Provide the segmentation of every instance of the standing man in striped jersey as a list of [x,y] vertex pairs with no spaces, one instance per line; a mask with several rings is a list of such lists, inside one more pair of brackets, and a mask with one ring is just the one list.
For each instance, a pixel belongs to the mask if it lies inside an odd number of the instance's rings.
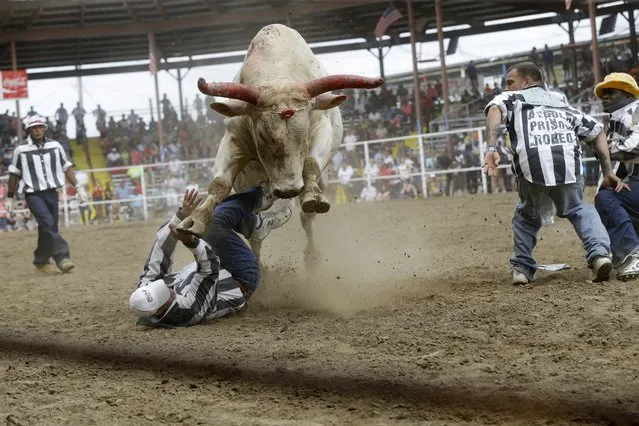
[[[258,187],[242,193],[231,195],[215,208],[206,236],[202,240],[189,233],[176,229],[177,225],[194,211],[202,199],[195,190],[187,190],[181,207],[171,219],[159,229],[136,290],[131,295],[129,301],[130,308],[139,319],[137,324],[149,326],[182,327],[194,325],[204,320],[210,320],[241,311],[259,284],[260,274],[257,258],[240,237],[239,233],[255,243],[263,240],[272,229],[282,226],[292,216],[292,210],[288,207],[272,213],[252,213],[262,202],[262,189]],[[178,240],[194,254],[195,261],[176,273],[172,273],[173,258]]]
[[623,73],[610,73],[595,89],[596,96],[601,99],[605,112],[609,113],[608,141],[612,160],[618,163],[617,176],[623,178],[630,188],[630,191],[616,192],[603,187],[595,196],[595,206],[610,236],[613,259],[620,280],[627,280],[639,277],[639,237],[637,231],[639,224],[639,86],[631,75]]
[[26,121],[26,129],[29,135],[25,143],[15,148],[9,171],[9,179],[7,199],[7,211],[12,212],[14,203],[14,197],[16,193],[24,194],[26,204],[38,223],[38,246],[34,253],[34,264],[39,271],[47,271],[51,257],[62,273],[70,272],[74,268],[74,264],[70,260],[70,253],[68,244],[60,234],[58,228],[59,209],[58,204],[58,190],[64,186],[66,178],[76,188],[80,202],[87,201],[86,191],[76,182],[74,165],[69,161],[63,148],[59,142],[44,137],[47,127],[45,120],[35,114]]
[[484,169],[488,175],[493,175],[500,158],[496,150],[496,141],[500,133],[499,126],[504,121],[510,137],[513,162],[520,199],[513,218],[514,255],[510,258],[512,283],[517,285],[526,284],[534,281],[537,265],[531,254],[537,242],[537,234],[541,226],[541,208],[545,197],[550,197],[556,208],[558,216],[570,220],[584,247],[588,264],[593,272],[593,281],[607,280],[612,269],[609,237],[594,207],[583,202],[584,179],[581,173],[581,155],[580,140],[593,145],[598,154],[604,178],[603,185],[620,192],[625,186],[613,172],[603,125],[592,118],[569,106],[561,96],[546,89],[543,85],[541,70],[533,63],[520,63],[509,69],[506,78],[506,92],[495,97],[486,107],[487,121],[487,150]]

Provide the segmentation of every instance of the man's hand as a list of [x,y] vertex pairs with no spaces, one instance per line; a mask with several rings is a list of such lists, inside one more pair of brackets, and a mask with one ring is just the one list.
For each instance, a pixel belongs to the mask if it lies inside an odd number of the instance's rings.
[[194,248],[198,242],[198,238],[192,234],[182,230],[177,229],[174,225],[169,225],[170,232],[173,237],[184,244],[186,246],[190,248]]
[[500,161],[500,157],[499,153],[495,152],[487,152],[485,156],[484,165],[484,172],[489,176],[494,176],[496,173],[497,167]]
[[190,216],[204,198],[204,194],[200,195],[194,188],[190,190],[186,190],[184,196],[181,208],[182,212],[185,216]]
[[631,191],[628,185],[622,182],[622,180],[613,173],[608,174],[604,175],[602,186],[608,188],[614,189],[616,193],[625,189]]

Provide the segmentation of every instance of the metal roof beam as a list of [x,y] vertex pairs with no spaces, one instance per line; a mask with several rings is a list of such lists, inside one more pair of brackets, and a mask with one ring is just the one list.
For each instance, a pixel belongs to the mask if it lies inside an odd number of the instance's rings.
[[361,5],[386,2],[382,0],[343,0],[339,2],[321,2],[317,0],[278,8],[256,10],[252,13],[245,10],[218,14],[209,14],[173,19],[168,19],[164,21],[141,22],[128,25],[114,24],[104,24],[81,27],[50,29],[33,29],[29,31],[8,32],[0,33],[0,42],[13,40],[18,41],[35,41],[84,37],[113,36],[128,34],[136,34],[159,33],[185,29],[199,28],[211,26],[222,21],[226,25],[242,23],[254,23],[261,22],[266,23],[278,20],[285,20],[290,13],[294,16],[305,15],[315,13],[339,10],[351,5]]

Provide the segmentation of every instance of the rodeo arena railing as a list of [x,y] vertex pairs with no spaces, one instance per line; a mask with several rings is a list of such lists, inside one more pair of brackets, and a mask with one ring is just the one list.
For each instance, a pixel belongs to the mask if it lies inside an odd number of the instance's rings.
[[[410,198],[465,194],[485,194],[514,191],[513,178],[509,163],[500,165],[501,174],[497,177],[488,177],[481,171],[485,150],[484,135],[485,127],[472,127],[441,132],[364,141],[341,145],[340,150],[343,154],[342,163],[350,163],[358,173],[344,174],[332,169],[327,184],[327,194],[334,204],[342,204],[354,201],[376,201],[397,198]],[[81,224],[144,220],[165,216],[179,205],[185,189],[194,188],[205,192],[214,174],[214,158],[128,166],[120,166],[87,170],[82,170],[89,178],[89,188],[93,187],[93,179],[100,181],[103,189],[109,181],[112,186],[113,199],[93,199],[89,189],[90,201],[80,206],[68,183],[60,198],[60,215],[65,227]],[[8,221],[10,230],[35,229],[37,224],[23,204],[19,204],[12,219]],[[582,164],[587,185],[596,185],[599,172],[595,157],[585,157]],[[451,148],[456,140],[456,159],[451,159]],[[441,158],[447,159],[448,164],[441,164]],[[403,187],[410,181],[408,191]],[[381,169],[373,165],[381,162]],[[365,194],[364,188],[374,193]],[[2,176],[0,182],[9,178]]]

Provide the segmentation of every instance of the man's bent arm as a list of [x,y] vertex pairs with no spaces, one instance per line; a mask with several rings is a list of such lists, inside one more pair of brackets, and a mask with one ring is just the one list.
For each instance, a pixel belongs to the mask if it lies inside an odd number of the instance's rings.
[[613,173],[612,168],[607,140],[605,132],[601,131],[596,137],[594,147],[597,153],[601,167],[602,174],[605,176]]
[[498,139],[501,133],[500,127],[502,119],[502,114],[500,108],[496,105],[492,105],[489,109],[487,114],[486,123],[487,143],[487,147],[496,146]]

